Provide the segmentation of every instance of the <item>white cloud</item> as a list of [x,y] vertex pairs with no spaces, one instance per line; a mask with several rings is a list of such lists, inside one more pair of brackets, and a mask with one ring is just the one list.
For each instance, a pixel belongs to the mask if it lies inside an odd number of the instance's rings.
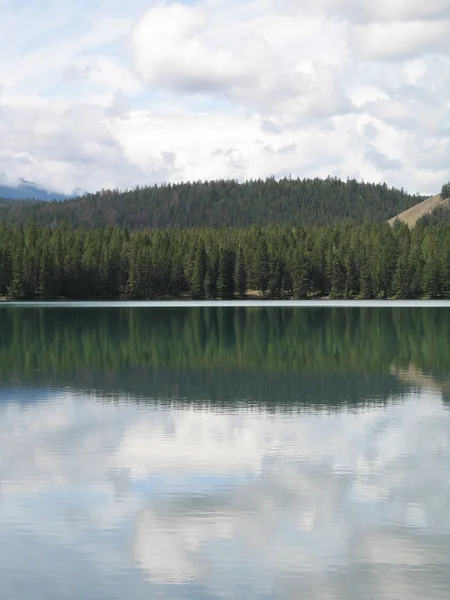
[[447,54],[450,49],[450,42],[448,34],[450,23],[450,19],[446,21],[429,22],[419,21],[404,22],[400,20],[388,23],[375,22],[368,25],[355,27],[353,31],[352,38],[356,46],[356,50],[364,55],[367,59],[396,60],[412,59],[428,54],[443,52]]
[[[339,31],[325,21],[319,21],[306,16],[300,17],[274,13],[271,5],[255,2],[237,15],[231,13],[227,5],[214,9],[214,5],[206,3],[196,5],[160,4],[150,9],[132,32],[132,43],[135,67],[148,85],[166,89],[183,94],[208,94],[229,99],[252,110],[294,115],[317,110],[322,115],[325,105],[327,114],[333,114],[346,107],[344,92],[337,83],[337,75],[329,66],[336,68],[340,60],[346,60],[346,49],[340,46]],[[339,89],[339,98],[334,97]],[[320,44],[318,37],[323,36]]]
[[294,0],[273,0],[280,6],[298,7],[307,6],[310,11],[313,7],[350,22],[397,21],[435,20],[450,17],[450,9],[447,0],[430,0],[426,3],[419,0],[379,0],[375,2],[371,0],[308,0],[301,2]]
[[[126,187],[156,182],[235,177],[242,180],[250,177],[335,175],[387,182],[415,192],[435,192],[450,175],[447,163],[449,140],[450,45],[449,39],[450,5],[446,0],[382,0],[250,0],[246,1],[202,0],[192,3],[131,1],[127,2],[96,0],[88,5],[53,0],[44,6],[33,0],[23,5],[4,3],[0,27],[4,50],[1,57],[0,128],[2,139],[0,171],[15,179],[22,177],[67,193],[76,188]],[[376,132],[369,141],[362,130],[369,122]]]

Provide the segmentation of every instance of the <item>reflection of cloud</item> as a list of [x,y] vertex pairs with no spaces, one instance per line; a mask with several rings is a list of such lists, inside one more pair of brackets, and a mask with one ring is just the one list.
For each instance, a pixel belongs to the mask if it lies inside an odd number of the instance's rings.
[[[206,498],[184,493],[167,500],[156,501],[142,511],[136,520],[133,550],[136,562],[153,582],[183,583],[199,577],[210,587],[222,588],[219,583],[225,563],[231,571],[244,564],[250,572],[255,571],[255,586],[259,578],[256,571],[262,571],[271,579],[290,573],[325,572],[328,562],[325,557],[333,557],[334,563],[342,563],[340,556],[343,546],[347,546],[347,535],[340,525],[329,522],[326,529],[313,531],[320,515],[325,523],[333,501],[339,503],[339,485],[328,485],[325,479],[317,482],[317,489],[313,490],[306,477],[294,476],[283,478],[274,475],[266,480],[249,482],[245,485],[211,494]],[[303,510],[302,504],[308,504],[308,510]],[[265,580],[259,592],[264,593]]]
[[166,522],[159,519],[150,508],[138,518],[133,548],[136,562],[142,569],[150,575],[152,581],[159,583],[181,583],[191,581],[201,577],[202,565],[197,559],[195,551],[198,550],[199,536],[200,535],[202,540],[215,535],[214,527],[201,523],[201,518],[191,519],[185,519],[183,514]]
[[266,431],[257,429],[239,416],[204,413],[189,410],[166,415],[161,419],[145,419],[126,432],[115,455],[116,466],[130,471],[133,477],[141,478],[159,471],[185,474],[191,472],[214,473],[218,471],[233,472],[237,470],[255,471],[259,470],[264,448],[264,452],[271,452],[272,446],[277,443],[277,432],[268,437]]
[[[381,409],[325,414],[283,414],[241,410],[227,413],[146,407],[125,403],[105,405],[92,398],[63,395],[30,405],[0,403],[0,528],[19,528],[25,538],[40,539],[64,549],[75,549],[111,576],[123,565],[139,569],[148,586],[170,583],[199,585],[219,596],[226,590],[232,598],[272,592],[279,598],[294,598],[300,578],[307,598],[353,597],[348,595],[349,569],[376,598],[398,598],[409,587],[407,569],[422,569],[422,580],[415,584],[415,593],[428,597],[426,585],[433,589],[434,562],[450,561],[448,542],[450,487],[445,480],[450,452],[450,417],[436,395],[420,394]],[[379,581],[378,569],[388,569],[389,588]]]

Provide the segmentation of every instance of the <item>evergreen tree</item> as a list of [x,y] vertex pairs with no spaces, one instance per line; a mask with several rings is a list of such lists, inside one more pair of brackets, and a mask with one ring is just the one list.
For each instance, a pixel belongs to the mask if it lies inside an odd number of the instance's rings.
[[291,260],[290,268],[292,281],[293,295],[295,299],[302,299],[306,298],[310,289],[310,270],[309,261],[305,249],[300,247],[294,251]]
[[26,291],[24,279],[24,248],[23,244],[19,244],[15,249],[14,252],[11,283],[8,287],[8,296],[14,300],[22,300],[26,298]]
[[371,268],[368,256],[366,250],[361,258],[360,271],[360,299],[372,299],[374,296],[374,289],[373,280],[371,272]]
[[438,252],[435,243],[431,242],[426,254],[423,275],[423,290],[426,295],[431,298],[439,298],[443,296],[444,289],[443,272],[442,266]]
[[194,266],[191,278],[190,286],[192,298],[200,299],[205,297],[205,280],[207,269],[207,255],[203,243],[201,243],[196,253],[194,261]]
[[341,257],[337,249],[334,249],[332,254],[331,269],[331,292],[330,297],[337,298],[343,297],[345,290],[346,281],[346,277],[345,268]]
[[51,251],[51,247],[48,242],[44,247],[41,256],[39,279],[39,293],[42,299],[47,300],[56,299],[58,296],[58,285],[55,277],[54,268],[55,262]]
[[397,262],[397,267],[394,275],[393,288],[395,296],[400,299],[407,299],[412,297],[412,271],[409,254],[409,248],[405,247],[404,251],[399,256]]
[[247,276],[244,256],[243,251],[241,247],[239,247],[236,257],[236,261],[234,274],[234,278],[235,288],[237,293],[240,297],[244,297],[246,293],[247,287]]
[[345,278],[345,291],[344,293],[346,298],[352,298],[359,295],[360,288],[359,273],[358,266],[356,261],[355,256],[351,249],[346,255],[344,260]]
[[[0,297],[5,296],[8,291],[8,287],[10,283],[12,274],[12,262],[10,250],[5,238],[3,238],[5,242],[3,246],[0,245]],[[2,240],[1,233],[0,231],[0,244]]]
[[145,261],[142,247],[133,247],[131,251],[130,262],[129,275],[126,287],[128,298],[138,300],[145,299],[145,267],[144,263]]
[[411,271],[411,295],[413,298],[417,298],[423,295],[423,272],[424,262],[422,248],[423,229],[420,227],[416,227],[413,231],[411,236],[410,251],[410,260],[409,260]]
[[253,257],[252,268],[252,281],[255,289],[265,294],[267,290],[269,275],[268,253],[266,240],[262,237],[259,238]]
[[272,256],[269,260],[269,271],[267,288],[267,292],[270,297],[279,297],[281,293],[282,283],[283,279],[284,267],[282,260],[278,257]]
[[234,286],[234,270],[235,260],[232,251],[227,248],[221,248],[219,254],[217,288],[217,293],[219,298],[226,299],[233,298],[235,289]]
[[140,248],[140,259],[141,267],[140,265],[141,285],[141,297],[147,300],[152,300],[155,296],[155,277],[153,261],[152,248],[149,244],[146,244]]
[[208,264],[206,275],[205,274],[204,291],[205,297],[208,299],[213,299],[217,298],[217,269],[214,263]]

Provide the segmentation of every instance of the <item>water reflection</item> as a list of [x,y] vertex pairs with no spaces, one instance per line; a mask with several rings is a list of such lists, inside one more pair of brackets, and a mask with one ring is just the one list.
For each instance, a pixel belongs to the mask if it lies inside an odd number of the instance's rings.
[[296,308],[118,309],[1,308],[0,316],[0,387],[23,385],[90,390],[108,396],[133,396],[145,399],[170,399],[185,398],[193,402],[205,400],[228,405],[236,400],[276,407],[294,405],[321,405],[327,408],[377,401],[383,403],[416,387],[417,381],[397,375],[411,367],[439,381],[447,378],[450,371],[450,311],[444,308],[417,309]]
[[233,309],[221,316],[192,311],[152,315],[145,312],[53,312],[0,310],[0,568],[0,598],[35,597],[49,599],[89,597],[93,600],[154,597],[179,598],[361,599],[448,598],[450,589],[450,442],[448,317],[442,309],[361,311],[248,311]]
[[[169,409],[118,403],[109,405],[79,395],[57,394],[25,406],[11,399],[0,407],[0,530],[11,552],[0,553],[0,578],[12,598],[19,597],[17,574],[20,565],[22,579],[37,582],[48,599],[79,594],[78,569],[86,570],[86,593],[93,598],[118,598],[127,586],[134,586],[134,597],[143,598],[161,591],[167,597],[244,597],[248,594],[273,598],[297,598],[301,586],[303,597],[360,598],[363,592],[378,598],[445,598],[450,587],[446,566],[450,558],[450,478],[450,414],[443,407],[439,396],[432,391],[405,398],[403,403],[356,412],[290,414],[266,411]],[[50,567],[57,553],[64,566],[61,571]],[[23,563],[31,548],[40,560]]]

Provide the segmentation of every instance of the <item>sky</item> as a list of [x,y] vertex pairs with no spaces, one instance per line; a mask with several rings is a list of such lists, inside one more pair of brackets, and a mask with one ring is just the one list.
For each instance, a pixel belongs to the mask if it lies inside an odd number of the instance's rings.
[[334,176],[369,181],[382,181],[414,193],[437,193],[450,176],[450,3],[446,0],[231,0],[194,0],[183,2],[140,0],[20,0],[0,0],[2,50],[0,56],[0,183],[13,184],[23,177],[51,190],[70,194],[76,189],[126,188],[157,183],[232,178],[241,181],[253,178]]

